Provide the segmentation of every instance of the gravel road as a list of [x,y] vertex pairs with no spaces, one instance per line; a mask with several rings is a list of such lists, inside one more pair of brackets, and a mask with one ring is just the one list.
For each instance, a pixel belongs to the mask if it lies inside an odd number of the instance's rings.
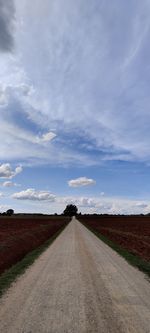
[[150,284],[146,279],[145,275],[132,267],[122,258],[107,246],[75,219],[72,221],[54,242],[16,282],[12,286],[4,296],[0,299],[0,332],[5,333],[115,333],[150,333]]

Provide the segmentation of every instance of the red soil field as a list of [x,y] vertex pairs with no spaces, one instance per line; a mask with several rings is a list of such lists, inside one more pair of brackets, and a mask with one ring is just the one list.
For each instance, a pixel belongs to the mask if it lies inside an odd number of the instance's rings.
[[121,247],[136,255],[140,257],[146,261],[150,261],[150,216],[141,216],[143,215],[135,216],[119,216],[101,215],[97,216],[91,215],[86,215],[79,217],[79,220],[96,231],[105,236]]
[[14,215],[9,217],[7,216],[0,216],[0,273],[4,272],[7,269],[22,259],[29,252],[43,244],[47,240],[53,236],[58,230],[64,226],[69,222],[69,218],[65,217],[56,216],[28,215]]

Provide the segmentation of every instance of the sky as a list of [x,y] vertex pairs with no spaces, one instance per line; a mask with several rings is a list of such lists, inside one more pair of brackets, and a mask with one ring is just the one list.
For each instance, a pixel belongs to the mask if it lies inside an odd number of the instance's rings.
[[43,0],[0,0],[0,211],[12,208],[17,212],[39,212],[48,214],[62,213],[68,203],[76,204],[82,213],[110,213],[117,214],[150,213],[150,42],[150,0],[92,0]]

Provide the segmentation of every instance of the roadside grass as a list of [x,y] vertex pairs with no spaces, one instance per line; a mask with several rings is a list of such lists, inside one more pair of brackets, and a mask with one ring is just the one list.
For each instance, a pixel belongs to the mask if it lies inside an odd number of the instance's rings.
[[150,281],[150,263],[144,260],[130,252],[122,248],[117,244],[112,241],[105,236],[104,236],[99,232],[95,230],[89,226],[85,223],[80,221],[84,226],[92,232],[101,240],[109,246],[125,259],[128,263],[135,267],[136,267],[141,271],[145,273],[148,277],[149,283]]
[[0,276],[0,298],[3,294],[10,286],[16,279],[18,277],[24,273],[29,266],[33,264],[36,259],[49,247],[58,236],[65,228],[68,224],[67,224],[61,228],[50,238],[40,246],[27,254],[23,259],[11,267],[3,273]]

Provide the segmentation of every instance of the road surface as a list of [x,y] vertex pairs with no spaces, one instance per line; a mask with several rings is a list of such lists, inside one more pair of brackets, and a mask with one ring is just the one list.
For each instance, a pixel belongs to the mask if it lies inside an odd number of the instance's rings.
[[54,242],[16,282],[12,286],[4,296],[0,299],[0,332],[5,333],[115,333],[150,333],[150,284],[146,279],[145,275],[129,265],[128,263],[94,235],[81,224],[77,220],[73,219],[72,221]]

